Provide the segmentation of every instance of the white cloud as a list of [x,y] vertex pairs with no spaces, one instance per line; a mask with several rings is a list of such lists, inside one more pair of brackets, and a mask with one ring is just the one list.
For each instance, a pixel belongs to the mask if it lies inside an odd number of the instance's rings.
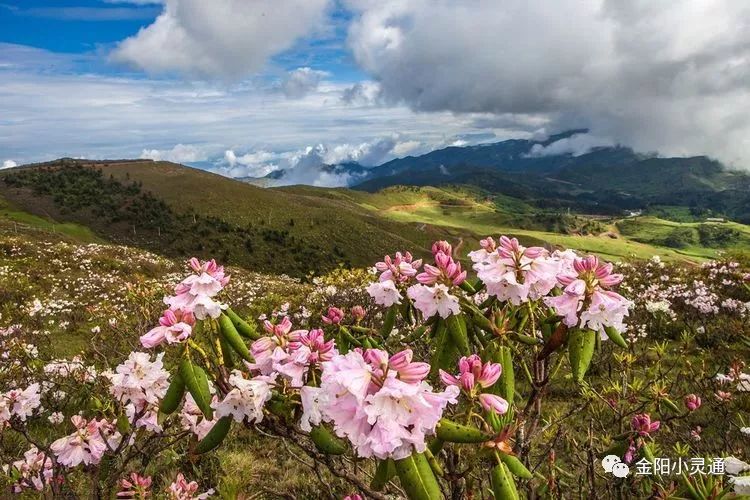
[[314,70],[308,67],[302,67],[289,72],[281,85],[282,90],[287,97],[292,98],[299,98],[303,97],[317,89],[322,79],[330,74],[324,71]]
[[558,130],[575,127],[589,127],[596,136],[613,138],[636,149],[676,155],[709,154],[730,163],[750,165],[750,56],[750,4],[731,0],[687,0],[682,2],[545,0],[476,0],[458,3],[451,0],[349,0],[345,2],[356,13],[347,37],[357,62],[379,82],[381,97],[390,102],[403,102],[420,111],[448,110],[458,113],[478,113],[480,120],[492,121],[497,116],[503,127],[530,131],[540,127]]
[[121,42],[112,54],[113,60],[132,64],[149,72],[178,72],[190,75],[215,78],[238,78],[262,69],[268,58],[291,47],[296,40],[312,32],[323,23],[329,0],[286,0],[282,2],[271,0],[166,0],[163,13],[150,25],[142,29],[135,35]]
[[589,153],[593,148],[614,146],[615,142],[608,138],[600,137],[590,134],[575,134],[570,137],[563,138],[546,145],[535,144],[530,151],[528,156],[533,157],[539,157],[555,155],[568,154],[574,156],[578,156]]
[[208,160],[207,152],[194,145],[177,144],[172,148],[167,150],[149,149],[144,149],[139,158],[147,159],[151,159],[155,161],[168,161],[176,163],[190,163]]
[[13,160],[4,160],[2,165],[2,169],[4,169],[13,168],[17,166],[17,163]]

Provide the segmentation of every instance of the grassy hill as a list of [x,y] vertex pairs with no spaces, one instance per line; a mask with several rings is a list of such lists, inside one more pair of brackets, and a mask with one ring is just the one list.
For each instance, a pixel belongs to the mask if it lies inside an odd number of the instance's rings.
[[[697,260],[714,257],[727,248],[750,248],[750,228],[737,223],[709,224],[691,221],[677,222],[655,217],[627,218],[577,215],[555,207],[543,209],[529,201],[502,194],[492,194],[475,187],[394,186],[374,192],[301,186],[263,189],[204,171],[167,162],[133,161],[98,162],[63,160],[51,163],[21,167],[0,172],[0,217],[17,224],[54,231],[83,242],[112,241],[144,248],[171,257],[197,256],[218,258],[225,262],[265,272],[298,276],[324,272],[340,265],[360,267],[370,265],[384,254],[407,249],[424,256],[433,240],[443,239],[472,248],[482,236],[505,234],[518,236],[524,243],[566,247],[601,254],[611,259],[646,258],[658,254],[668,259]],[[675,208],[663,212],[688,217]]]
[[46,221],[73,223],[90,228],[92,236],[141,247],[171,256],[214,256],[226,262],[264,271],[298,276],[328,270],[338,265],[361,266],[369,265],[378,257],[398,249],[410,249],[417,253],[425,253],[434,239],[475,240],[477,236],[459,228],[401,222],[386,218],[344,198],[321,196],[317,194],[263,189],[207,172],[167,162],[134,161],[98,162],[65,160],[7,170],[0,173],[0,196],[19,210]]

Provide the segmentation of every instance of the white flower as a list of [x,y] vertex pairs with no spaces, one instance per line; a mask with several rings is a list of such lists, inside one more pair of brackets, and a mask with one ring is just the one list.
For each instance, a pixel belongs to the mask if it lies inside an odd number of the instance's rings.
[[744,427],[740,428],[741,433],[745,435],[750,437],[750,427]]
[[733,456],[729,456],[724,459],[724,464],[725,470],[728,474],[735,475],[739,474],[746,471],[750,470],[750,464],[747,463]]
[[442,284],[438,284],[431,286],[417,284],[412,286],[407,290],[407,294],[414,302],[414,306],[421,311],[425,318],[438,314],[443,318],[460,313],[460,308],[458,298],[449,293],[449,288]]
[[61,424],[65,419],[63,413],[59,412],[54,412],[48,416],[48,421],[53,424],[58,425],[56,424]]
[[238,422],[242,422],[246,418],[251,422],[260,422],[263,418],[263,406],[271,397],[273,378],[266,376],[259,376],[246,380],[240,371],[234,370],[229,378],[229,384],[234,387],[221,402],[212,403],[212,407],[216,410],[216,417],[231,416]]
[[313,427],[321,424],[323,417],[321,410],[321,406],[325,405],[328,398],[328,393],[324,392],[321,388],[309,386],[303,386],[300,390],[301,399],[303,410],[303,414],[300,421],[300,429],[306,432],[310,432]]
[[738,477],[733,477],[731,480],[734,487],[734,493],[741,495],[750,495],[750,476],[742,476]]
[[139,409],[148,404],[157,404],[165,394],[169,384],[169,372],[163,369],[163,364],[162,360],[164,353],[157,355],[156,360],[152,362],[148,353],[132,352],[127,360],[116,368],[115,373],[110,376],[112,386],[110,391],[121,403],[134,403]]
[[367,293],[372,297],[377,304],[385,307],[389,307],[395,304],[400,304],[402,297],[393,281],[388,280],[381,282],[372,282],[366,289]]

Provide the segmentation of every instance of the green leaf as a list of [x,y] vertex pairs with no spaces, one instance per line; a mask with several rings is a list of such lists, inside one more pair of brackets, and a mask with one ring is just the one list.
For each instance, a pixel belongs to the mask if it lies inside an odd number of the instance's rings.
[[183,380],[179,373],[172,375],[172,379],[165,395],[161,402],[159,410],[166,415],[175,412],[183,398],[185,390],[185,385]]
[[438,438],[444,441],[458,443],[483,443],[490,440],[492,436],[477,428],[457,423],[443,417],[438,423],[436,427],[436,434]]
[[195,451],[198,454],[202,454],[210,451],[218,447],[226,437],[231,427],[232,417],[230,416],[226,416],[221,418],[220,418],[206,435],[198,444]]
[[207,419],[213,420],[213,410],[210,405],[211,401],[211,396],[207,377],[204,370],[199,366],[193,364],[189,358],[183,358],[179,366],[179,373],[184,382],[187,389],[193,397],[198,407]]
[[573,377],[576,382],[581,382],[590,365],[593,355],[595,349],[597,332],[590,330],[575,329],[570,331],[568,342],[568,351]]
[[398,474],[402,488],[410,500],[438,500],[442,499],[442,494],[436,478],[424,454],[418,453],[413,453],[410,457],[395,461],[395,467]]
[[224,311],[234,325],[238,332],[243,336],[252,340],[258,340],[261,336],[257,331],[254,325],[249,324],[234,312],[231,308],[228,308]]
[[243,360],[252,362],[253,359],[247,346],[230,319],[227,315],[222,313],[219,318],[220,334],[229,345]]

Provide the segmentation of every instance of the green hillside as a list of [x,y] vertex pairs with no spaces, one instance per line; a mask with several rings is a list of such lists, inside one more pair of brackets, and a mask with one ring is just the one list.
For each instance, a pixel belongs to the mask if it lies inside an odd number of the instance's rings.
[[378,257],[398,249],[407,249],[424,254],[435,239],[476,240],[476,236],[462,229],[396,221],[379,215],[345,198],[263,189],[217,175],[171,163],[146,161],[90,162],[66,160],[8,170],[0,173],[0,196],[27,213],[51,221],[75,223],[90,228],[95,235],[115,242],[139,246],[171,256],[214,256],[227,262],[269,272],[299,276],[331,269],[340,264],[351,266],[368,266]]

